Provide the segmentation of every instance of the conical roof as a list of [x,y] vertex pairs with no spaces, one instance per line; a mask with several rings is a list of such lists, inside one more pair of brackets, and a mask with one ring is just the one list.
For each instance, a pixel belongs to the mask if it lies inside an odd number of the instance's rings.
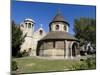
[[58,12],[56,16],[54,17],[53,21],[65,21],[63,15],[62,16],[61,12]]
[[64,18],[60,11],[58,11],[56,15],[53,19],[52,22],[48,25],[52,25],[50,24],[56,22],[63,22],[69,25],[69,24]]

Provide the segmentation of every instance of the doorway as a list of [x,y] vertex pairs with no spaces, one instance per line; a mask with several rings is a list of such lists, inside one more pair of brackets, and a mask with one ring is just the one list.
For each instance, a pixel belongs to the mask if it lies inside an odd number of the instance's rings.
[[72,56],[75,57],[76,55],[77,45],[78,47],[77,43],[73,43],[72,48]]

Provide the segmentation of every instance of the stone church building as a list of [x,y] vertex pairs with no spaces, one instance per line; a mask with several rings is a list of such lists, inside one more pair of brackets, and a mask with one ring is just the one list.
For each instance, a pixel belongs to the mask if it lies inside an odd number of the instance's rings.
[[23,31],[23,35],[26,35],[24,43],[21,46],[21,50],[19,51],[23,52],[25,50],[30,53],[30,56],[34,56],[49,57],[61,57],[66,58],[75,57],[80,55],[79,47],[79,43],[78,39],[74,37],[74,36],[69,33],[69,29],[70,25],[64,18],[61,13],[62,12],[57,12],[56,16],[53,19],[49,24],[48,27],[49,25],[50,32],[48,33],[46,33],[44,29],[43,30],[42,25],[35,33],[34,31],[35,23],[36,22],[31,19],[25,19],[23,23],[22,22],[20,26],[22,31]]
[[35,21],[32,21],[34,20],[27,18],[29,19],[25,19],[24,22],[23,21],[20,25],[20,27],[23,33],[23,37],[24,35],[25,37],[23,44],[22,43],[21,48],[20,52],[21,52],[25,51],[31,53],[28,55],[32,56],[36,56],[36,52],[37,46],[38,41],[46,35],[46,33],[42,27],[42,26],[36,31],[34,33]]

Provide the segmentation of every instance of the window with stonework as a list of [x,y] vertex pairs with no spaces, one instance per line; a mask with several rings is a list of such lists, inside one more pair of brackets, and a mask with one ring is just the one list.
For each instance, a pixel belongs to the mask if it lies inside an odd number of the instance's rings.
[[29,23],[28,26],[28,28],[31,28],[31,23]]
[[59,25],[56,25],[56,30],[59,30]]
[[65,25],[64,28],[65,32],[67,29]]

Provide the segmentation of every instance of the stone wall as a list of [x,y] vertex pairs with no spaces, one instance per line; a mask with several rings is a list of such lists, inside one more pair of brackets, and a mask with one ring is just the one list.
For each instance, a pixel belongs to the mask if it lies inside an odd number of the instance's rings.
[[[74,57],[72,54],[73,51],[72,48],[73,43],[76,43],[78,47],[78,45],[76,41],[72,41],[64,40],[62,41],[54,41],[42,42],[40,46],[39,44],[40,48],[38,50],[40,51],[38,51],[40,56],[62,56],[67,58],[72,57]],[[75,54],[76,56],[80,54],[80,52],[78,48],[75,50]],[[54,45],[55,43],[55,47]]]
[[45,50],[40,50],[39,55],[42,56],[64,56],[64,50],[62,49],[47,49]]
[[64,40],[59,41],[55,41],[51,40],[53,41],[48,41],[44,42],[46,41],[41,42],[38,48],[38,51],[36,52],[39,52],[38,55],[43,56],[65,56],[63,57],[67,56],[68,58],[68,56],[70,52],[69,53],[70,49],[69,51],[70,41]]
[[[54,22],[56,23],[52,23],[51,27],[51,31],[63,31],[68,32],[69,30],[68,24],[67,26],[65,23],[59,22]],[[56,25],[59,25],[59,30],[56,30]],[[64,26],[66,26],[66,31],[64,30]]]
[[27,53],[30,48],[33,50],[33,38],[29,37],[25,37],[25,40],[21,46],[21,48],[20,52],[23,52],[25,50]]
[[[34,32],[34,24],[36,24],[30,21],[26,21],[20,24],[22,25],[20,27],[23,33],[23,37],[25,34],[26,36],[22,45],[21,46],[20,52],[23,52],[25,50],[27,53],[31,47],[31,51],[32,50],[30,54],[32,54],[29,56],[36,56],[36,50],[38,41],[43,38],[46,34],[46,33],[42,27],[38,29],[38,30]],[[42,35],[40,35],[40,30],[44,31],[43,32]],[[31,27],[30,25],[31,22]]]
[[63,51],[65,47],[64,46],[64,41],[56,41],[55,44],[55,48],[58,49],[63,49]]

